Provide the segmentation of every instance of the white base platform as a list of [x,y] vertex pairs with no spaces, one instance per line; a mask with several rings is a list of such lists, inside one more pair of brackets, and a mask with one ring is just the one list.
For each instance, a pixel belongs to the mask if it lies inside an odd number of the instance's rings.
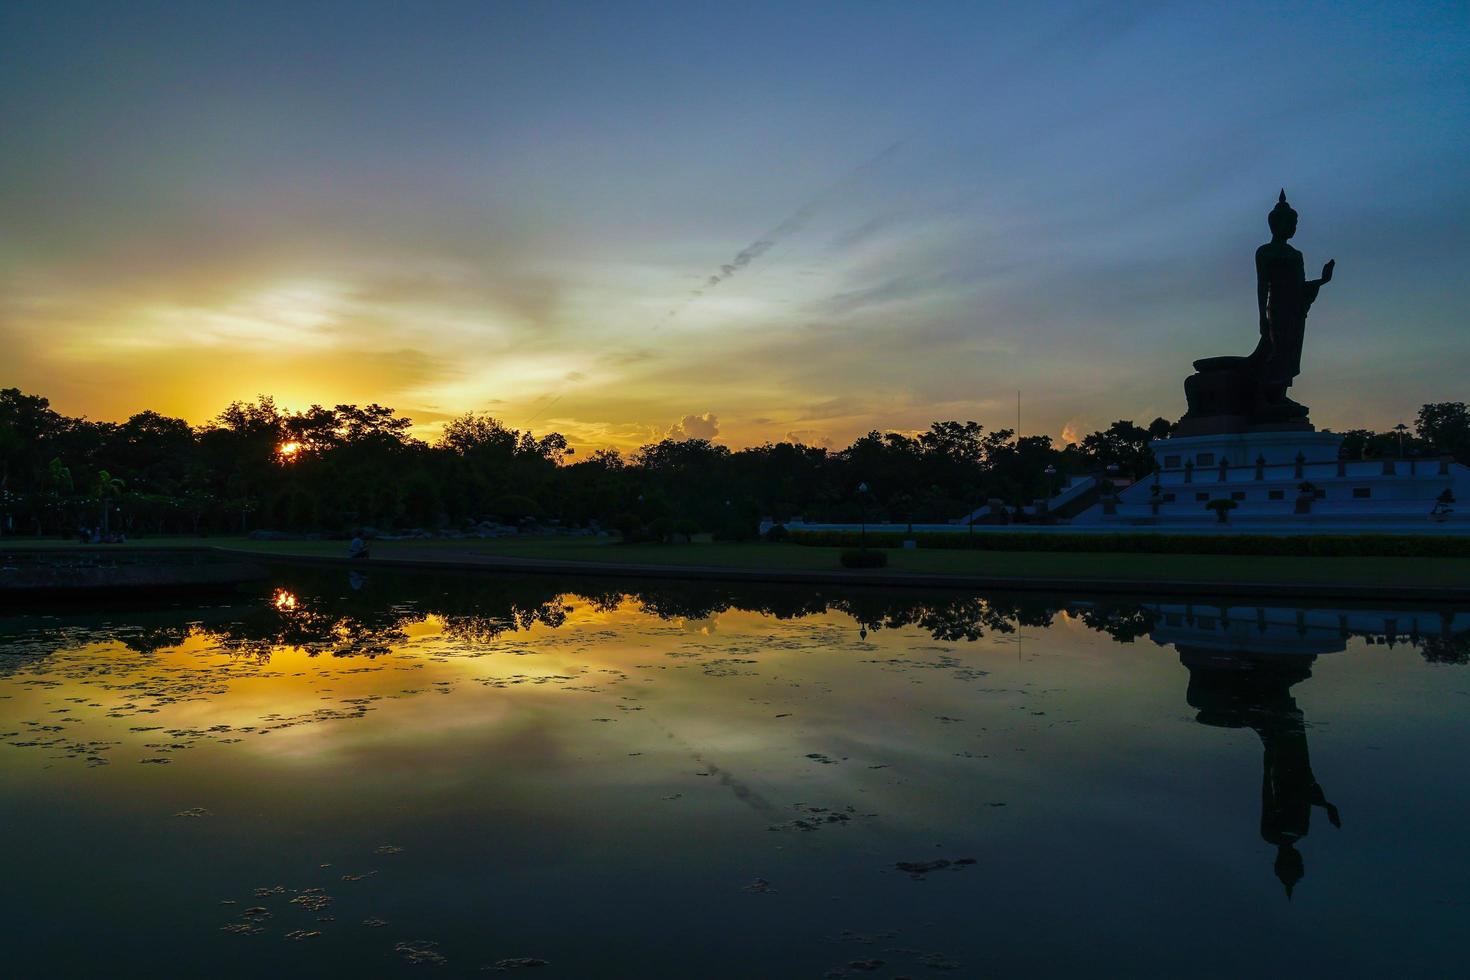
[[[1338,460],[1342,437],[1330,432],[1251,432],[1163,439],[1151,443],[1158,467],[1153,475],[1120,491],[1113,507],[1100,503],[1074,518],[1073,525],[1156,526],[1191,531],[1208,527],[1262,533],[1290,530],[1330,533],[1378,532],[1423,533],[1470,528],[1470,469],[1445,458]],[[1430,518],[1439,497],[1448,489],[1454,497],[1451,514],[1440,520]],[[1206,505],[1222,498],[1236,503],[1223,526]]]

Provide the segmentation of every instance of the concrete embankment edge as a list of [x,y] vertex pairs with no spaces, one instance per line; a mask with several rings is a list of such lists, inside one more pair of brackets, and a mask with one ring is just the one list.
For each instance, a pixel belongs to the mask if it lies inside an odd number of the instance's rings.
[[1343,600],[1381,602],[1470,603],[1470,587],[1444,587],[1302,583],[1129,579],[975,575],[845,570],[763,569],[710,566],[678,566],[573,561],[465,554],[457,557],[400,555],[393,557],[356,559],[309,555],[271,554],[232,549],[214,549],[220,553],[274,561],[362,570],[389,569],[553,575],[611,578],[619,577],[684,581],[736,582],[751,584],[834,585],[861,587],[943,589],[1007,592],[1072,593],[1164,597]]

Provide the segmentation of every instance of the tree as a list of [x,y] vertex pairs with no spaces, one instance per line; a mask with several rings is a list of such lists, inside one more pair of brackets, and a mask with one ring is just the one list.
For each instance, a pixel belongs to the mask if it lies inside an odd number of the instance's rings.
[[94,495],[102,501],[102,529],[104,534],[109,531],[110,515],[112,503],[125,490],[125,483],[120,479],[114,477],[106,470],[101,470],[98,474],[94,491]]
[[171,494],[179,492],[196,454],[196,436],[192,427],[183,419],[168,417],[152,411],[144,411],[133,416],[117,427],[108,431],[99,455],[111,474],[123,474],[131,487],[138,491]]
[[1160,422],[1166,430],[1168,423],[1157,418],[1148,429],[1137,426],[1130,420],[1116,420],[1108,429],[1090,434],[1081,441],[1081,449],[1098,468],[1105,469],[1115,465],[1120,473],[1138,479],[1152,472],[1154,468],[1154,458],[1149,445],[1155,431],[1160,431]]
[[336,405],[335,413],[339,438],[345,443],[360,443],[370,441],[401,443],[412,425],[412,419],[397,416],[393,409],[373,403],[363,408],[349,404]]
[[70,469],[63,464],[60,458],[53,458],[48,465],[46,486],[48,490],[60,496],[69,496],[74,493],[74,484]]
[[[0,389],[0,489],[36,490],[43,460],[55,455],[57,438],[65,428],[65,419],[50,408],[47,398],[27,395],[15,388]],[[10,486],[13,478],[18,484],[17,488]]]
[[200,454],[214,475],[213,486],[225,497],[233,498],[240,504],[241,530],[245,530],[246,514],[257,510],[279,481],[278,451],[286,434],[285,419],[270,396],[260,395],[255,403],[234,402],[199,434]]
[[487,413],[470,412],[452,419],[445,423],[438,445],[462,456],[477,454],[489,454],[508,458],[516,450],[519,433],[509,429],[500,421]]
[[1147,433],[1150,439],[1160,439],[1169,437],[1172,433],[1175,425],[1162,417],[1156,417],[1147,428]]
[[1470,465],[1470,410],[1464,402],[1442,402],[1423,405],[1417,414],[1416,425],[1417,434],[1439,452],[1451,454],[1460,463]]

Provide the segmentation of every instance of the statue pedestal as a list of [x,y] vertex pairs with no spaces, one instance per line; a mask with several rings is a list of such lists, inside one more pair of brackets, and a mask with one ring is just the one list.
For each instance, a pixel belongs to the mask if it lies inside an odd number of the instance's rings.
[[1195,372],[1184,383],[1188,409],[1174,429],[1175,436],[1209,435],[1260,430],[1310,432],[1315,430],[1308,419],[1308,409],[1286,397],[1286,387],[1264,388],[1260,382],[1254,357],[1220,356],[1194,361]]

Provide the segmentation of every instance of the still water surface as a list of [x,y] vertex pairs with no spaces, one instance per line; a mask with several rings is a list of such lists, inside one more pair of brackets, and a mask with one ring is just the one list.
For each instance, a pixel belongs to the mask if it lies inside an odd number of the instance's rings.
[[264,592],[201,608],[0,611],[0,808],[4,829],[5,976],[521,975],[552,977],[951,977],[1088,973],[1147,975],[1445,975],[1461,968],[1469,900],[1470,611],[1192,604],[569,582],[527,579],[280,570]]

